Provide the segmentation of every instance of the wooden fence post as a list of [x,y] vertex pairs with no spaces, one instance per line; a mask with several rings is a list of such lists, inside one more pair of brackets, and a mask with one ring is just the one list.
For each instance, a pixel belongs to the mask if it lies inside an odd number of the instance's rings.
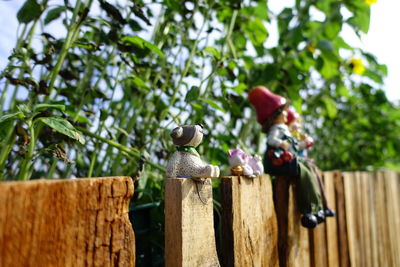
[[335,193],[335,182],[334,180],[337,175],[341,174],[337,172],[325,172],[323,175],[325,190],[327,199],[328,207],[334,210],[336,214],[335,218],[330,217],[326,218],[325,226],[326,230],[326,237],[327,245],[326,243],[328,267],[337,267],[341,266],[340,263],[339,243],[338,228],[339,230],[338,221],[338,215],[339,211],[337,207],[337,197]]
[[223,233],[222,242],[223,266],[279,266],[277,241],[278,237],[278,232],[275,212],[273,203],[270,176],[264,175],[257,178],[233,177],[226,177],[222,178],[222,235]]
[[133,192],[133,183],[131,177],[116,177],[112,178],[102,178],[59,180],[40,180],[24,182],[8,182],[0,183],[0,267],[19,266],[130,266],[134,266],[135,260],[135,246],[133,229],[128,217],[128,204]]
[[211,179],[207,178],[204,183],[195,181],[188,178],[167,178],[165,182],[165,258],[167,267],[200,266],[220,266],[216,250],[213,215],[213,204]]
[[301,215],[297,209],[296,202],[296,197],[295,190],[290,181],[290,177],[276,177],[274,183],[274,202],[277,215],[279,237],[278,235],[280,267],[303,266],[310,266],[311,262],[310,253],[310,234],[308,229],[301,226]]
[[387,214],[387,225],[389,232],[389,237],[390,251],[392,256],[392,260],[393,266],[400,266],[400,239],[399,241],[400,233],[400,177],[398,173],[391,171],[384,172],[385,180],[385,195]]

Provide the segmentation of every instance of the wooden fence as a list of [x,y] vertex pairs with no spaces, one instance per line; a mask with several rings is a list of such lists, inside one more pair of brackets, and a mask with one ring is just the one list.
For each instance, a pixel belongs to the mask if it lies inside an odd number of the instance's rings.
[[[221,253],[218,258],[215,240],[211,180],[195,181],[188,179],[170,178],[166,180],[165,193],[165,236],[166,266],[176,267],[183,266],[325,266],[331,267],[336,266],[400,266],[400,177],[397,173],[386,171],[374,173],[357,172],[353,173],[325,172],[323,176],[329,204],[337,213],[336,218],[329,218],[312,231],[300,226],[300,214],[296,211],[294,189],[286,179],[280,179],[273,187],[268,175],[253,179],[242,177],[221,177],[222,227]],[[19,266],[134,266],[135,258],[134,234],[128,218],[128,202],[133,193],[133,183],[129,177],[51,181],[10,182],[0,183],[0,267]]]
[[[328,203],[337,213],[335,218],[327,218],[325,223],[312,230],[304,228],[300,225],[300,215],[295,206],[295,197],[293,188],[287,180],[281,179],[272,187],[270,179],[267,175],[254,179],[242,177],[230,177],[222,178],[221,188],[222,192],[222,255],[219,260],[221,266],[308,266],[312,267],[327,266],[400,266],[400,177],[396,172],[385,171],[375,173],[357,172],[353,173],[325,172],[323,176]],[[213,233],[212,209],[208,205],[208,213],[204,207],[213,201],[211,195],[206,204],[202,203],[194,181],[187,180],[183,190],[176,187],[172,190],[171,184],[178,185],[174,178],[166,181],[166,266],[219,266],[215,261],[215,245],[210,238],[203,235]],[[169,257],[169,253],[176,254],[178,250],[180,255],[191,255],[185,258],[175,256]],[[177,204],[181,209],[178,215],[172,213]],[[210,190],[203,193],[203,198],[210,194]],[[180,242],[171,242],[178,235]],[[273,202],[273,189],[275,193],[275,210]],[[172,231],[170,225],[180,225]],[[210,259],[209,263],[204,261],[198,259]]]

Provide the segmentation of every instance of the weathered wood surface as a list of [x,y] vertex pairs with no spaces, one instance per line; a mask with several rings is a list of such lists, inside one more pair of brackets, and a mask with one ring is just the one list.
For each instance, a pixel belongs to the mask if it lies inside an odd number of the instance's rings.
[[[165,264],[167,267],[196,266],[220,266],[217,255],[216,249],[213,216],[213,203],[211,179],[206,179],[204,184],[192,180],[187,178],[167,178],[165,184]],[[196,187],[197,182],[198,191]]]
[[[338,228],[338,215],[335,217],[326,218],[325,226],[326,230],[326,240],[327,266],[332,267],[339,267],[340,265],[339,245]],[[335,192],[335,184],[334,182],[335,176],[339,174],[336,172],[324,172],[323,177],[327,199],[328,207],[334,210],[337,215],[338,211],[337,206],[337,198]]]
[[344,182],[346,218],[348,246],[351,266],[400,266],[400,249],[399,245],[400,227],[400,207],[399,203],[400,189],[399,191],[400,180],[397,173],[387,171],[374,173],[364,173],[360,172],[352,173],[344,173]]
[[335,191],[336,205],[336,215],[335,219],[337,223],[337,231],[339,255],[339,266],[346,267],[350,266],[350,258],[348,234],[347,224],[346,209],[346,202],[344,184],[344,178],[341,172],[334,172],[333,179]]
[[[328,217],[324,223],[319,224],[315,229],[310,230],[310,234],[311,238],[310,243],[310,254],[311,266],[314,267],[325,266],[329,267],[328,249],[327,230],[327,226],[326,224],[329,219]],[[324,182],[324,176],[321,177],[323,184]],[[326,198],[330,197],[326,191]]]
[[296,204],[296,196],[294,187],[288,177],[277,177],[274,182],[274,200],[278,224],[278,241],[279,261],[281,267],[300,266],[310,266],[311,262],[310,253],[310,235],[309,230],[301,226],[301,215],[297,209]]
[[41,266],[134,266],[135,260],[135,251],[134,234],[128,216],[128,204],[133,192],[133,184],[131,178],[127,177],[79,179],[69,180],[40,180],[25,182],[8,182],[0,183],[0,267]]
[[222,189],[222,249],[225,254],[223,256],[223,266],[279,266],[277,241],[278,235],[276,216],[272,196],[272,187],[270,177],[266,175],[256,178],[236,177],[238,176],[222,178],[221,191]]

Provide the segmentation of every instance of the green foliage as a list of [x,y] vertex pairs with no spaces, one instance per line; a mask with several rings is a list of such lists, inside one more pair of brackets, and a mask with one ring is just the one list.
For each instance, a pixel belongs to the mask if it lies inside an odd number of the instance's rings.
[[[237,1],[154,1],[150,0],[110,2],[104,1],[78,1],[72,6],[70,1],[65,1],[63,6],[51,6],[46,1],[26,0],[16,16],[23,27],[7,66],[1,74],[0,115],[0,180],[20,178],[105,176],[112,175],[140,176],[135,197],[137,205],[152,202],[161,204],[153,209],[163,210],[162,182],[167,158],[175,149],[169,137],[170,130],[178,124],[203,123],[208,133],[198,150],[205,160],[227,169],[226,150],[238,145],[253,153],[262,153],[266,141],[247,99],[247,93],[253,86],[263,84],[273,91],[291,99],[292,103],[304,116],[306,129],[317,141],[311,155],[322,169],[338,169],[351,170],[383,167],[398,168],[400,160],[399,120],[400,116],[398,106],[389,102],[381,88],[387,69],[372,55],[348,44],[340,32],[344,25],[349,25],[360,36],[369,29],[370,7],[361,0],[348,0],[298,1],[278,12],[271,10],[267,0]],[[48,25],[57,25],[66,29],[66,36],[55,38]],[[153,229],[162,229],[162,217],[157,212],[152,213]],[[364,64],[357,69],[349,60],[354,57]],[[323,13],[323,19],[317,20],[312,12],[315,8]],[[162,238],[159,231],[154,233],[151,241],[157,243]],[[271,41],[273,32],[280,34],[276,44]],[[31,46],[33,37],[42,41],[41,45]],[[94,5],[98,5],[102,12],[94,15]]]
[[17,18],[20,23],[28,23],[34,20],[39,18],[42,12],[42,8],[41,7],[37,2],[36,0],[27,0],[18,12],[17,14]]
[[61,118],[53,117],[43,117],[39,119],[40,121],[58,132],[78,141],[79,143],[84,144],[85,144],[85,140],[82,134],[82,133],[77,130],[66,120]]

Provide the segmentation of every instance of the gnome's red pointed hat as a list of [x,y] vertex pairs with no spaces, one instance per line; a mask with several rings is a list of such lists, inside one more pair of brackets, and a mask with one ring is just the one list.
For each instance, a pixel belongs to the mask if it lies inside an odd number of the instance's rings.
[[292,106],[287,109],[287,117],[286,124],[288,125],[294,121],[296,119],[300,117],[300,116],[295,109]]
[[249,100],[255,108],[257,117],[257,121],[261,124],[263,123],[270,117],[281,107],[287,104],[287,100],[283,97],[273,93],[264,86],[257,86],[250,91],[248,95]]

